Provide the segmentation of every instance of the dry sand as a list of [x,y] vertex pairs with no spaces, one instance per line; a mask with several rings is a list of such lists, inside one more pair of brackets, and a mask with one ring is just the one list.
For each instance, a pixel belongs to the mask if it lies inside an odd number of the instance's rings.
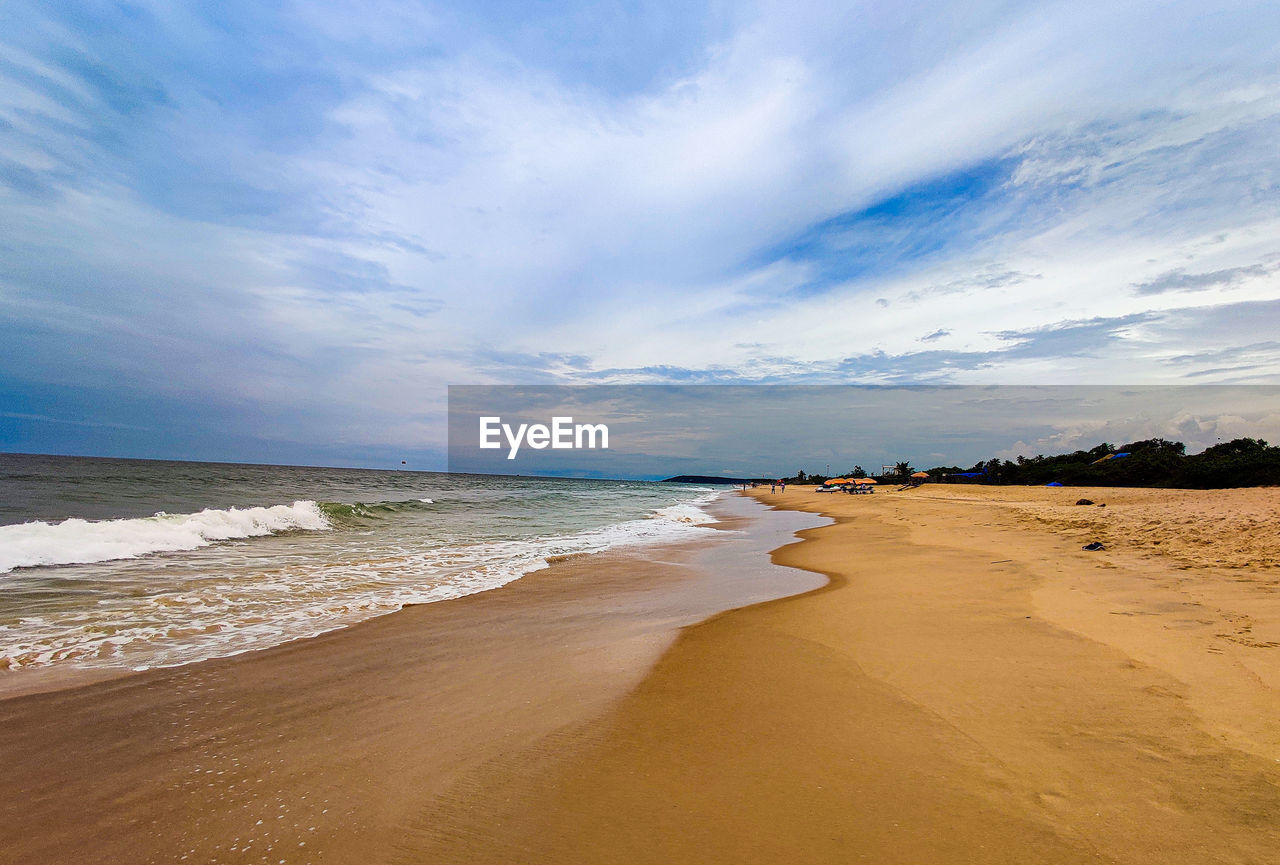
[[[747,566],[725,546],[668,551],[660,562],[602,557],[570,561],[496,593],[406,611],[336,635],[230,661],[0,702],[0,754],[8,785],[0,809],[0,862],[182,861],[274,862],[377,863],[1272,863],[1280,861],[1280,570],[1276,566],[1277,490],[1183,492],[928,486],[858,497],[797,491],[755,493],[770,504],[831,514],[835,521],[774,552],[774,561],[826,575],[827,585],[802,595],[734,610],[671,634],[694,613],[681,587],[712,585],[690,578],[691,562],[715,562],[730,577]],[[718,582],[701,597],[724,605],[733,596]],[[774,595],[801,587],[779,570]],[[1080,545],[1097,538],[1109,549],[1084,553]],[[1082,496],[1108,507],[1073,505]]]
[[[1274,490],[1180,493],[1146,490],[927,488],[862,496],[755,493],[772,504],[831,513],[838,524],[802,533],[807,540],[778,550],[776,561],[828,574],[830,586],[807,595],[735,611],[686,630],[648,678],[612,712],[530,763],[492,765],[421,815],[404,862],[998,863],[1269,863],[1280,861],[1280,780],[1276,646],[1264,638],[1278,623]],[[1090,554],[1079,547],[1097,536],[1112,548]],[[1074,506],[1083,495],[1109,507]]]

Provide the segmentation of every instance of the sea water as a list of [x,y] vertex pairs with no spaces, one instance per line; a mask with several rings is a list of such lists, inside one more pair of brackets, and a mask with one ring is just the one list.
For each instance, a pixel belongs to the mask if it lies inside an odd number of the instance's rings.
[[561,557],[599,552],[610,548],[686,540],[709,534],[712,519],[702,508],[719,493],[705,486],[644,482],[481,476],[417,472],[123,460],[0,454],[0,670],[70,667],[144,669],[230,655],[328,631],[413,604],[433,602],[498,588]]

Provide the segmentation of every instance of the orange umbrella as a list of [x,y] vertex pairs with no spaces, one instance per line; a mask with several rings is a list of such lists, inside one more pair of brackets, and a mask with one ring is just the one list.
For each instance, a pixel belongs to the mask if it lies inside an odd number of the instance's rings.
[[928,478],[929,476],[927,472],[919,471],[921,472],[916,472],[911,475],[911,477],[916,478]]
[[859,478],[852,481],[855,484],[867,484],[874,485],[878,483],[877,481],[871,478]]
[[834,479],[830,479],[824,482],[824,485],[833,485],[849,483],[848,479],[842,478],[836,478]]

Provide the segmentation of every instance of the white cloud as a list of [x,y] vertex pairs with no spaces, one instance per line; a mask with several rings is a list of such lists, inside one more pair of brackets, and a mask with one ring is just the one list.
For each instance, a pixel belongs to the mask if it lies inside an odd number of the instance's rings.
[[[1265,342],[1266,317],[1196,328],[1186,317],[1280,297],[1274,268],[1280,224],[1274,139],[1280,128],[1280,88],[1271,4],[1224,3],[1211,17],[1189,3],[926,4],[903,9],[870,4],[764,4],[736,9],[736,28],[681,70],[635,92],[590,85],[508,50],[491,34],[471,34],[461,49],[412,54],[411,43],[446,44],[451,24],[400,6],[391,17],[297,5],[290,14],[306,45],[341,45],[332,63],[342,84],[305,139],[277,149],[237,115],[234,96],[206,92],[184,76],[171,87],[176,104],[140,141],[180,146],[187,160],[231,173],[254,189],[294,196],[306,219],[266,216],[248,225],[201,211],[174,216],[175,205],[128,187],[129,177],[98,177],[51,206],[0,200],[29,259],[65,254],[77,271],[118,289],[89,296],[53,282],[56,269],[40,263],[0,284],[9,311],[68,334],[102,327],[118,336],[94,349],[93,365],[104,378],[125,370],[147,386],[292,406],[381,441],[425,435],[419,411],[439,409],[447,382],[584,379],[604,369],[623,377],[661,378],[660,365],[737,376],[877,380],[911,374],[965,383],[1229,380],[1280,375],[1275,353],[1260,347],[1249,364],[1229,352]],[[921,246],[877,268],[793,248],[807,230],[937,176],[1002,159],[1012,172],[1006,183],[930,238],[928,216],[896,224],[876,242]],[[1087,331],[1088,350],[1043,356],[1015,352],[1039,328],[1104,319],[1127,323]],[[12,90],[5,118],[26,123],[34,111],[76,127],[84,119],[28,87]],[[1196,291],[1137,292],[1170,273],[1209,274],[1240,273]],[[2,154],[27,166],[48,167],[49,151],[14,142]],[[83,83],[31,51],[20,62],[75,89]],[[369,262],[373,275],[352,289],[335,261]],[[190,39],[198,24],[164,13]],[[387,63],[372,62],[369,44],[386,46]],[[253,345],[254,360],[242,360],[237,345]]]

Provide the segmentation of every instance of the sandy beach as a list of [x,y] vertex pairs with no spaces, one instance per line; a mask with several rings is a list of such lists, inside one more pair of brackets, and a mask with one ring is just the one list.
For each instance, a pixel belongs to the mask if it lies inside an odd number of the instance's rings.
[[824,581],[817,575],[770,565],[768,551],[790,539],[795,529],[823,521],[806,513],[777,517],[742,499],[726,499],[713,508],[721,531],[708,542],[638,548],[570,558],[495,591],[411,608],[328,634],[234,657],[129,675],[9,673],[0,676],[0,760],[5,780],[0,798],[0,863],[386,862],[407,848],[410,828],[427,805],[454,795],[471,773],[495,761],[534,761],[551,740],[600,716],[634,688],[684,627],[726,608],[811,589]]
[[673,2],[0,2],[0,865],[1280,865],[1280,2]]
[[[686,631],[641,685],[589,731],[529,772],[493,766],[462,793],[421,816],[413,861],[486,862],[970,862],[1263,863],[1280,857],[1280,759],[1274,630],[1280,620],[1273,538],[1254,529],[1274,523],[1276,489],[1190,493],[1145,490],[927,488],[862,496],[753,492],[771,504],[830,513],[838,523],[802,533],[805,540],[776,551],[775,561],[827,574],[830,585],[810,594],[724,614]],[[1101,536],[1110,547],[1085,553],[1081,545]],[[1082,496],[1109,507],[1076,506]]]
[[793,525],[736,511],[723,525],[743,533],[642,558],[614,553],[562,562],[498,591],[410,609],[326,636],[244,656],[0,701],[0,756],[7,782],[0,808],[0,862],[644,863],[1273,862],[1280,858],[1280,605],[1275,489],[1204,491],[926,487],[862,496],[753,490],[766,504],[833,518],[788,543]]

